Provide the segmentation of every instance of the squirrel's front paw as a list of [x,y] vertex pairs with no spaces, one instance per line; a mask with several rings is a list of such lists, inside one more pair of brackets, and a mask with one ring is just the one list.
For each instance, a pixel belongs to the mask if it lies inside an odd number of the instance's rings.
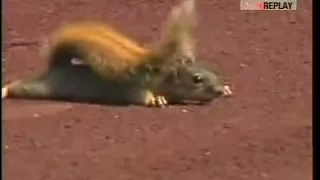
[[147,106],[156,107],[164,107],[168,104],[166,98],[163,96],[155,96],[150,92],[148,92],[145,97],[145,103]]
[[163,107],[167,105],[167,101],[165,97],[163,96],[157,96],[153,98],[152,98],[151,102],[152,101],[151,105],[152,103],[152,106],[158,106]]

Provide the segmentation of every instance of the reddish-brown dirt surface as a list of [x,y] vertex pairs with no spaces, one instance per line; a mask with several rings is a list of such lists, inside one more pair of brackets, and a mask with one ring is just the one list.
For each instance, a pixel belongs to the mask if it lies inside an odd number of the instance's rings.
[[[298,11],[285,12],[239,11],[239,1],[198,0],[199,19],[198,40],[198,55],[207,61],[230,81],[235,94],[232,98],[220,100],[210,106],[201,106],[173,107],[164,109],[137,107],[117,107],[71,103],[21,100],[5,100],[4,112],[5,174],[7,180],[106,180],[239,180],[243,179],[256,180],[310,180],[312,176],[312,95],[311,71],[312,59],[311,0],[298,1]],[[38,42],[62,22],[82,19],[101,20],[109,23],[143,43],[148,43],[157,40],[161,26],[173,2],[161,0],[92,0],[5,0],[5,24],[6,38],[5,45],[6,81],[26,77],[41,71],[46,61],[40,56]]]

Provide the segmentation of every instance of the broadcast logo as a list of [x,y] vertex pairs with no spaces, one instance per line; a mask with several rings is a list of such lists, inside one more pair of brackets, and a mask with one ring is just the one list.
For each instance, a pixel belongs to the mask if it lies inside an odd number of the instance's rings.
[[243,10],[297,10],[297,4],[296,0],[262,0],[264,1],[258,0],[241,0],[240,5],[240,9]]

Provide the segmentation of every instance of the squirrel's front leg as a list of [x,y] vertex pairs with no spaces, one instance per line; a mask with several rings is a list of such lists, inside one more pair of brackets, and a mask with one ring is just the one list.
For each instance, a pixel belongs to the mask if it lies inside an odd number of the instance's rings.
[[150,107],[166,107],[168,104],[166,97],[158,95],[155,95],[151,90],[145,89],[140,89],[140,88],[134,90],[134,93],[130,94],[130,96],[129,98],[132,103],[137,104],[138,104]]
[[144,92],[144,98],[143,96],[144,102],[144,103],[146,106],[150,106],[155,107],[155,106],[160,107],[165,107],[168,103],[165,97],[163,96],[159,96],[155,95],[150,91],[148,90]]

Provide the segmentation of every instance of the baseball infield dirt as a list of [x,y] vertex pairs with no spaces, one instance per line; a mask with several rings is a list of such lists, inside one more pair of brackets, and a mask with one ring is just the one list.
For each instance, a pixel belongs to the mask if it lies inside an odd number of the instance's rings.
[[[239,1],[198,0],[199,27],[197,32],[198,44],[197,54],[230,81],[235,94],[232,98],[222,99],[208,106],[177,106],[164,109],[137,107],[118,107],[60,102],[17,100],[5,100],[4,105],[5,175],[7,180],[164,180],[303,180],[312,180],[312,84],[311,80],[312,72],[312,2],[308,0],[298,1],[298,11],[240,11]],[[157,40],[161,25],[174,2],[161,0],[93,0],[4,0],[4,7],[6,39],[4,45],[6,81],[22,78],[42,71],[46,62],[39,52],[39,42],[62,22],[77,20],[101,20],[114,26],[145,44]]]

